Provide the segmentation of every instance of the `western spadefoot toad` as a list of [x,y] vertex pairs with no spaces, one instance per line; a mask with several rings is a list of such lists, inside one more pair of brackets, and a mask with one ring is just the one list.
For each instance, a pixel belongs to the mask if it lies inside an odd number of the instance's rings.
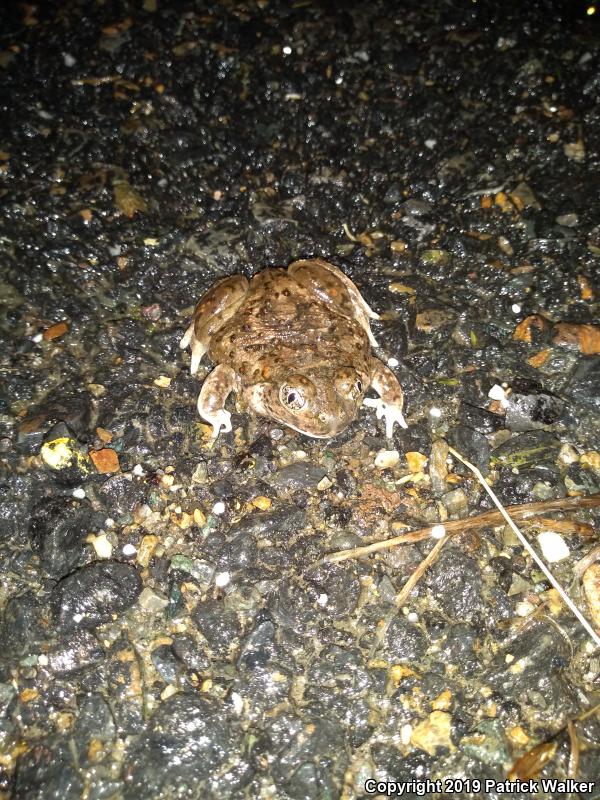
[[[385,417],[386,435],[392,437],[394,423],[407,428],[402,412],[403,392],[397,379],[389,368],[371,354],[371,345],[377,345],[370,328],[369,318],[378,318],[363,299],[354,283],[338,268],[320,259],[295,261],[286,269],[265,269],[248,280],[243,275],[233,275],[218,282],[203,295],[195,309],[192,321],[180,343],[182,349],[191,344],[191,373],[196,374],[202,356],[207,352],[216,366],[203,382],[198,400],[198,413],[213,426],[213,438],[231,429],[230,413],[224,409],[228,395],[234,390],[245,407],[311,437],[328,438],[340,433],[356,416],[361,403],[375,408],[378,418]],[[380,397],[362,399],[370,386]]]

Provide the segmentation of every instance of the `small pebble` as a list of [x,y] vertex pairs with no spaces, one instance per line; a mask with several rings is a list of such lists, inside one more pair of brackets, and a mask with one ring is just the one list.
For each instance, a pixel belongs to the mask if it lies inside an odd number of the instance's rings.
[[136,554],[137,552],[136,547],[132,544],[128,543],[123,546],[122,551],[125,556],[132,556]]
[[379,469],[385,469],[390,468],[398,464],[400,457],[398,450],[380,450],[375,457],[375,466]]
[[79,487],[79,488],[74,489],[72,493],[72,496],[77,499],[84,499],[85,497],[85,491],[84,489]]
[[493,400],[502,401],[506,399],[506,393],[504,388],[498,384],[494,384],[496,385],[492,386],[488,393],[488,397]]
[[216,515],[221,515],[225,513],[226,508],[225,504],[221,501],[215,503],[212,509],[213,513]]
[[215,577],[215,584],[217,587],[222,588],[226,586],[230,583],[231,577],[229,572],[225,571],[225,572],[218,573]]
[[143,477],[145,474],[145,472],[141,464],[136,464],[133,468],[132,472],[135,476],[139,477]]
[[98,557],[104,559],[112,557],[113,546],[108,539],[106,534],[103,533],[98,535],[90,534],[86,539],[87,542],[91,544]]
[[141,608],[148,612],[155,613],[159,612],[165,608],[168,604],[168,599],[161,596],[148,587],[145,587],[142,591],[138,598],[138,602]]
[[438,539],[442,539],[446,534],[445,526],[440,524],[432,526],[431,533],[432,538]]
[[544,558],[550,563],[554,563],[563,560],[569,556],[570,552],[569,548],[564,539],[557,533],[553,531],[544,531],[538,535],[537,539]]
[[390,357],[387,361],[388,366],[391,368],[397,367],[399,365],[399,361],[394,357]]

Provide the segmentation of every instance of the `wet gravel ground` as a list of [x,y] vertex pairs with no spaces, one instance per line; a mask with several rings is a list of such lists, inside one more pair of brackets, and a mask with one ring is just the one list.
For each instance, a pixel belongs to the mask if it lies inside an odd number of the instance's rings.
[[[491,503],[467,468],[447,457],[447,442],[479,466],[506,505],[600,493],[600,334],[597,302],[600,255],[600,34],[581,3],[358,3],[278,2],[71,2],[3,5],[0,33],[1,360],[0,411],[0,796],[20,800],[133,798],[359,798],[367,780],[554,778],[596,782],[573,796],[600,798],[600,656],[513,534],[501,525],[472,528],[452,538],[403,603],[397,593],[434,544],[430,538],[338,564],[321,562],[324,554],[489,510]],[[382,318],[373,331],[404,386],[409,427],[389,441],[369,408],[338,439],[313,440],[242,413],[233,413],[234,430],[212,446],[194,407],[199,385],[178,345],[194,302],[218,277],[288,263],[300,257],[323,257],[346,270]],[[541,528],[569,551],[552,569],[590,619],[598,613],[600,574],[576,566],[597,544],[598,510],[547,514]],[[528,792],[463,783],[454,796],[531,797]],[[565,797],[552,787],[540,796]]]

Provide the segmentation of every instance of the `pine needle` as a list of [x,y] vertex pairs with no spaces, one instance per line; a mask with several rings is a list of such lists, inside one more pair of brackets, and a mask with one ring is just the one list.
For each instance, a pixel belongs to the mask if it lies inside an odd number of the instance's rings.
[[543,562],[509,515],[504,507],[484,478],[480,470],[468,461],[450,445],[449,452],[471,470],[494,503],[511,529],[528,552],[533,560],[559,594],[562,599],[590,636],[595,644],[600,648],[600,639],[588,621],[569,597],[565,591]]

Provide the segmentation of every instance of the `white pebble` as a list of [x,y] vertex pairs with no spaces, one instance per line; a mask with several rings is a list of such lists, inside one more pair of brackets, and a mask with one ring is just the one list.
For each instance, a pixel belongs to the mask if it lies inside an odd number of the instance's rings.
[[544,558],[550,563],[554,563],[566,559],[570,554],[570,550],[563,537],[553,531],[544,531],[538,535],[537,539]]
[[69,53],[63,53],[63,59],[65,66],[70,67],[74,66],[76,62],[76,59]]
[[431,138],[426,140],[425,141],[424,143],[427,148],[431,150],[434,149],[437,143],[437,140]]
[[400,458],[399,452],[396,450],[380,450],[375,457],[375,466],[380,469],[384,469],[392,467],[398,463]]
[[432,527],[431,532],[431,536],[436,539],[442,539],[446,534],[445,526],[441,524],[437,524]]
[[215,584],[217,587],[222,588],[226,586],[230,583],[231,577],[229,572],[225,571],[225,572],[218,573],[215,577]]
[[123,546],[122,551],[125,556],[131,556],[136,555],[137,551],[136,547],[132,544],[128,543]]
[[133,468],[132,472],[135,476],[142,477],[146,474],[141,464],[136,464]]
[[84,489],[79,487],[79,488],[74,489],[72,493],[72,496],[77,499],[84,499],[85,497],[85,493]]
[[429,411],[429,415],[433,418],[440,418],[442,415],[442,410],[436,407],[432,407]]
[[407,616],[407,620],[412,623],[417,623],[419,618],[417,613],[415,612],[410,612]]
[[318,596],[317,600],[317,604],[323,607],[327,604],[328,600],[328,595],[325,593],[323,593]]
[[242,713],[244,706],[243,698],[238,692],[233,692],[229,695],[232,702],[234,711],[238,716]]
[[113,528],[115,525],[114,519],[110,518],[106,518],[105,522],[105,526],[109,528]]
[[289,46],[287,45],[283,47],[282,50],[285,55],[290,55],[292,52],[292,48]]
[[43,341],[43,334],[41,333],[39,333],[32,337],[32,341],[35,343],[39,343]]
[[391,368],[397,367],[399,364],[399,360],[394,357],[389,357],[387,361],[387,365]]
[[506,399],[506,393],[503,387],[498,384],[494,384],[488,392],[488,397],[493,400],[502,401]]
[[225,512],[226,508],[225,504],[221,500],[213,505],[212,512],[216,515],[221,515]]
[[521,305],[514,303],[513,305],[512,303],[511,309],[513,313],[518,314],[521,312]]
[[99,558],[110,558],[113,550],[113,546],[107,538],[106,534],[103,533],[96,536],[92,535],[86,540],[91,543],[96,553]]
[[401,727],[400,732],[400,740],[403,745],[408,746],[410,743],[413,731],[412,724],[406,723]]

